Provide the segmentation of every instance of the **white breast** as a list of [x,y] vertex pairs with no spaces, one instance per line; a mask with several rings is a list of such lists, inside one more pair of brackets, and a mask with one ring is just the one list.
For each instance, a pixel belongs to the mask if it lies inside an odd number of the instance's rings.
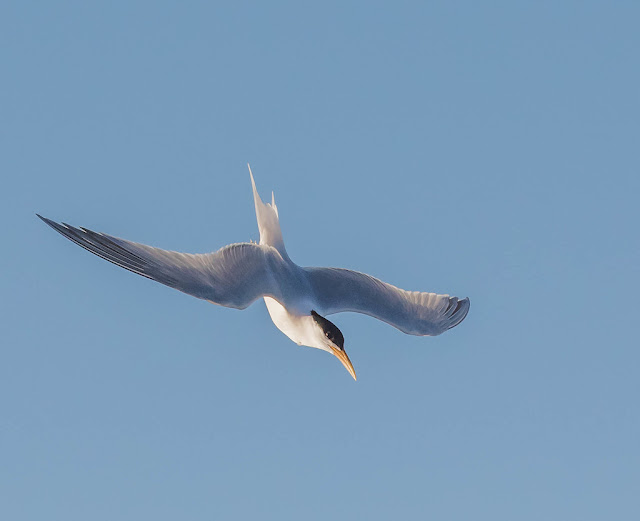
[[307,316],[296,315],[288,312],[286,308],[273,298],[264,296],[264,300],[271,318],[277,328],[298,345],[309,345],[312,340],[313,327],[312,318]]

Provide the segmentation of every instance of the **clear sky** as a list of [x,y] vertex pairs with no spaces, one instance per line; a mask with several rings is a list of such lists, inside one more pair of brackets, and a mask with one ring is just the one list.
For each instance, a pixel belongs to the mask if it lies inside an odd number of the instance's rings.
[[[638,306],[639,270],[640,3],[636,2],[11,2],[0,5],[0,148],[2,243],[0,254],[0,518],[10,520],[269,519],[634,520],[640,517],[640,448]],[[229,243],[258,238],[246,162],[265,198],[274,189],[288,252],[298,264],[357,268],[403,288],[471,297],[471,312],[459,327],[437,338],[412,337],[362,315],[333,315],[359,377],[355,383],[337,359],[319,350],[297,347],[274,327],[261,300],[243,312],[213,306],[132,274],[92,256],[48,229],[34,213],[175,251],[208,252]]]

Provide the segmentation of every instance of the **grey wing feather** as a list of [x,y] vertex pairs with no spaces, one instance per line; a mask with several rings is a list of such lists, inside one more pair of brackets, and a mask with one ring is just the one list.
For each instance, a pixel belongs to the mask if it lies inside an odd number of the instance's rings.
[[130,271],[191,295],[223,306],[241,309],[245,308],[258,298],[274,293],[273,281],[270,275],[270,265],[278,255],[275,249],[268,246],[246,243],[232,244],[210,254],[189,254],[163,250],[96,232],[83,228],[77,228],[64,223],[60,224],[38,215],[48,225],[70,240],[94,254]]
[[433,336],[438,335],[458,325],[467,315],[470,305],[468,297],[463,299],[432,293],[405,291],[366,274],[345,269],[333,268],[305,268],[322,310],[326,314],[352,311],[372,316],[387,323],[408,334]]

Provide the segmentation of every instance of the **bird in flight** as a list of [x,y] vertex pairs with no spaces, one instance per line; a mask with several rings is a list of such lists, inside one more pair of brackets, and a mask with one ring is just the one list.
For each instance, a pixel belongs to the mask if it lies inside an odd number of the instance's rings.
[[244,309],[262,296],[275,326],[297,344],[324,350],[336,356],[355,380],[356,373],[345,350],[343,333],[325,316],[342,312],[357,312],[377,318],[408,334],[420,336],[436,336],[454,327],[466,317],[470,304],[468,298],[461,299],[444,294],[406,291],[368,275],[347,269],[316,267],[300,267],[291,260],[285,248],[273,193],[271,203],[263,203],[258,193],[252,173],[249,168],[260,239],[259,245],[254,242],[231,244],[209,254],[190,254],[164,250],[118,238],[81,227],[77,228],[36,215],[57,232],[94,254],[130,271],[201,299],[226,307]]

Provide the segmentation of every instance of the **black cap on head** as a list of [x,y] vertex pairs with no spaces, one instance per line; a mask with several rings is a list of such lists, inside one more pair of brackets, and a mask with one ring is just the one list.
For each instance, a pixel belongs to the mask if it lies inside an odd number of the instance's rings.
[[318,325],[322,328],[325,335],[331,342],[344,351],[344,339],[343,335],[339,329],[331,322],[317,313],[312,309],[311,314]]

